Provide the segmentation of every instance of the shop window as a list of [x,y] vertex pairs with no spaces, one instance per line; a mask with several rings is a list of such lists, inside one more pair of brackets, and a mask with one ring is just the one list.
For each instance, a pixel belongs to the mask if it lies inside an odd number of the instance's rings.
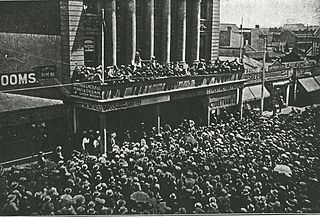
[[93,39],[87,39],[86,41],[85,39],[84,55],[85,65],[88,66],[92,67],[95,66],[95,44]]

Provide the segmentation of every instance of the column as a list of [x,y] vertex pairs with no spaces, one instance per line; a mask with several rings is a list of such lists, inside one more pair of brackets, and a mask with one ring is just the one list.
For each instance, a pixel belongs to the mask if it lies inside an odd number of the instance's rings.
[[162,61],[165,63],[169,63],[170,61],[171,56],[170,52],[171,46],[171,0],[162,0],[163,7],[162,8],[162,46]]
[[156,104],[156,111],[157,125],[157,133],[160,134],[161,124],[161,117],[160,104]]
[[243,117],[243,88],[239,88],[239,101],[238,106],[239,104],[240,119],[244,118]]
[[192,63],[196,63],[199,62],[200,50],[200,26],[201,12],[200,14],[201,8],[201,0],[192,0],[192,5],[191,3],[192,9],[191,25],[190,38],[190,49],[191,53],[190,55]]
[[[102,45],[102,34],[99,34],[97,37],[97,42],[96,40],[97,48],[97,61],[96,61],[98,65],[102,65],[102,50],[103,52]],[[103,9],[102,0],[98,0],[97,3],[97,9],[98,13],[97,13],[99,17],[102,17],[102,11]],[[103,31],[102,25],[100,25],[101,31]]]
[[151,59],[154,55],[154,0],[145,0],[145,29],[145,49],[143,53],[146,55],[144,55],[147,59]]
[[136,51],[136,0],[125,0],[126,2],[126,27],[126,46],[127,54],[126,62],[129,63],[134,64],[135,55]]
[[101,147],[101,153],[104,154],[108,151],[109,147],[107,145],[107,134],[106,119],[106,115],[105,113],[101,113],[99,114],[100,122],[100,132],[101,140],[101,144],[100,149]]
[[177,56],[177,60],[181,62],[181,63],[185,63],[186,49],[186,0],[177,0],[177,5],[178,9],[177,14],[177,50],[176,54]]
[[78,129],[78,119],[77,110],[76,106],[73,105],[72,108],[72,115],[73,125],[72,129],[73,127],[73,132],[74,134],[77,133]]
[[104,41],[106,49],[105,48],[105,53],[106,65],[117,65],[117,32],[116,11],[116,0],[105,0],[105,7],[104,20],[106,24],[105,34],[105,38]]

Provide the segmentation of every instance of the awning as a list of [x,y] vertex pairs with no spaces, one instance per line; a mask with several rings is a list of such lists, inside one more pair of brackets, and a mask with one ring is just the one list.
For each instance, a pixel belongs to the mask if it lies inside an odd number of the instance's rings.
[[320,90],[320,86],[316,79],[313,77],[309,77],[307,78],[299,79],[299,82],[307,92],[313,92],[319,90]]
[[63,105],[63,101],[61,100],[57,100],[44,98],[28,96],[15,94],[4,93],[0,93],[0,113],[7,112],[22,110],[38,108],[47,107],[52,106]]
[[291,82],[288,80],[284,80],[286,81],[273,82],[273,86],[283,86],[288,84]]
[[255,100],[255,97],[251,91],[249,87],[245,87],[243,90],[243,100],[244,102],[253,101]]
[[[261,99],[261,93],[262,85],[253,85],[255,86],[251,86],[244,88],[243,95],[243,101],[245,102],[254,100],[258,100]],[[266,98],[270,97],[270,94],[266,88],[264,86],[264,98]],[[249,93],[250,91],[251,93],[251,94]]]
[[320,76],[316,76],[314,77],[315,79],[318,83],[320,86]]

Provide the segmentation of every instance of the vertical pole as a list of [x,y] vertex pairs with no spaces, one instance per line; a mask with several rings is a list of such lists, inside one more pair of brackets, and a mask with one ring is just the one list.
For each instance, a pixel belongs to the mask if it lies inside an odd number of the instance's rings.
[[207,96],[205,102],[205,104],[207,112],[207,118],[206,116],[207,122],[207,126],[209,127],[211,123],[211,109],[209,100],[209,96]]
[[290,84],[286,86],[286,94],[285,105],[286,107],[289,106],[289,102],[290,92],[290,87],[291,85]]
[[242,16],[241,23],[241,28],[240,26],[241,30],[240,45],[240,56],[239,59],[241,64],[243,61],[243,18]]
[[157,125],[157,133],[160,134],[161,132],[160,133],[161,125],[161,117],[160,104],[158,104],[160,103],[156,104],[156,111]]
[[262,80],[261,93],[261,115],[263,114],[264,104],[264,95],[265,79],[266,63],[266,58],[267,42],[267,36],[265,36],[264,39],[265,46],[264,47],[263,65],[262,76],[261,75]]
[[103,8],[102,10],[102,19],[103,23],[102,21],[101,37],[102,40],[101,41],[102,50],[101,55],[102,73],[101,78],[102,78],[102,82],[104,83],[105,79],[105,33],[104,20],[105,12]]
[[107,135],[106,118],[106,114],[101,112],[99,115],[100,115],[100,128],[101,144],[101,152],[102,154],[106,154],[107,150],[108,152],[109,147],[107,147]]
[[243,88],[239,88],[238,93],[239,91],[239,100],[240,114],[240,119],[244,118],[243,117]]
[[77,113],[77,109],[73,104],[72,108],[73,106],[73,112],[72,110],[73,118],[73,132],[74,134],[77,133],[78,129],[78,118],[77,120],[78,116]]

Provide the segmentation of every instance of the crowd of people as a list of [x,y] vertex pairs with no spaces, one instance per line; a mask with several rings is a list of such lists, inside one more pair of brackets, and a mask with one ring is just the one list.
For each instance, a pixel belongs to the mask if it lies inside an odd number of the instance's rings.
[[188,67],[183,64],[179,64],[179,62],[174,62],[166,64],[161,64],[156,61],[153,57],[151,61],[139,61],[135,64],[126,66],[125,65],[108,67],[105,70],[104,77],[103,79],[102,72],[103,70],[101,65],[97,67],[76,66],[73,72],[71,80],[74,82],[87,81],[100,81],[104,80],[107,81],[111,80],[119,82],[131,81],[144,80],[168,77],[177,76],[200,75],[205,75],[219,73],[224,73],[233,72],[244,71],[244,67],[237,60],[229,61],[221,61],[218,59],[213,63],[206,63],[205,60],[201,60],[199,63],[195,63],[192,67]]
[[239,121],[230,114],[225,121],[219,120],[207,127],[197,125],[191,120],[184,120],[180,126],[174,129],[167,125],[163,127],[160,134],[152,130],[143,133],[141,138],[131,138],[130,133],[120,145],[115,134],[112,138],[113,151],[103,155],[94,156],[81,149],[74,150],[70,159],[63,156],[63,148],[59,146],[50,161],[40,156],[37,164],[23,168],[12,167],[8,170],[1,170],[0,201],[0,215],[61,215],[78,214],[82,215],[141,214],[194,214],[217,213],[307,213],[320,212],[320,201],[319,174],[320,170],[319,149],[320,116],[318,110],[308,107],[305,111],[293,110],[290,114],[273,116],[268,118],[251,113]]

